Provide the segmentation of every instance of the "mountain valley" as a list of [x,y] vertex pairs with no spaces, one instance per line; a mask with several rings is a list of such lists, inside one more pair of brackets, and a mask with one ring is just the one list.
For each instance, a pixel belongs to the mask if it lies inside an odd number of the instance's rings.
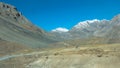
[[0,68],[119,68],[120,66],[120,14],[117,15],[110,20],[103,19],[103,20],[94,19],[92,20],[88,20],[81,22],[74,26],[69,30],[61,28],[56,28],[56,29],[49,32],[48,32],[41,28],[36,26],[23,16],[21,12],[18,11],[16,7],[12,6],[12,5],[1,2],[0,3]]

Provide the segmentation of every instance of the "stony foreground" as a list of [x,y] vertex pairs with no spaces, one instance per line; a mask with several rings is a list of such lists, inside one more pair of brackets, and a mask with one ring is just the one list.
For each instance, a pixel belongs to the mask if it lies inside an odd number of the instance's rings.
[[119,68],[120,66],[120,45],[118,44],[112,44],[110,45],[101,45],[88,47],[84,47],[72,48],[74,47],[66,48],[50,49],[43,51],[34,52],[32,53],[19,55],[15,57],[6,58],[6,59],[0,61],[0,68]]

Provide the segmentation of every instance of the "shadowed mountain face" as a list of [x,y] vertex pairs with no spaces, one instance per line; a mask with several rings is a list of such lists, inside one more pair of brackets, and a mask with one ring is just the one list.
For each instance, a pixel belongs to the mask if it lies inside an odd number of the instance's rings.
[[48,33],[47,33],[43,30],[42,29],[37,27],[34,25],[29,21],[19,12],[17,10],[15,7],[8,4],[0,3],[0,42],[4,40],[7,44],[7,42],[12,42],[13,44],[15,43],[20,45],[20,44],[25,46],[35,48],[40,47],[38,48],[48,47],[48,44],[55,42],[49,35],[48,37]]

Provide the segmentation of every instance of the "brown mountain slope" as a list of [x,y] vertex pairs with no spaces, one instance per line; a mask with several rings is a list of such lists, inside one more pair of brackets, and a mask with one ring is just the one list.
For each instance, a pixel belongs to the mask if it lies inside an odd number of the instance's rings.
[[0,2],[0,53],[1,57],[3,55],[7,55],[18,52],[23,51],[23,53],[25,49],[25,51],[28,50],[28,51],[31,50],[33,48],[45,48],[49,47],[48,44],[55,42],[45,31],[40,28],[39,28],[34,25],[22,15],[23,14],[19,12],[14,6]]
[[2,3],[0,3],[0,38],[2,38],[4,40],[17,43],[20,44],[21,44],[32,47],[37,48],[35,47],[40,47],[40,48],[44,47],[48,47],[48,43],[49,44],[53,42],[55,41],[49,37],[45,31],[39,28],[34,25],[29,21],[19,12],[17,10],[15,7],[8,4]]

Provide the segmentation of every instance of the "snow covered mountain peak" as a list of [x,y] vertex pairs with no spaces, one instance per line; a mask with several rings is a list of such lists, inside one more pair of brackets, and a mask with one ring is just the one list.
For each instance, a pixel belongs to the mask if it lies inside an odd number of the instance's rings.
[[75,24],[74,28],[85,28],[89,26],[89,24],[97,22],[100,22],[102,20],[94,19],[92,20],[88,20],[80,22],[76,25]]
[[92,19],[94,20],[87,20],[87,22],[92,23],[96,22],[100,22],[100,20],[96,19]]
[[69,30],[65,28],[61,27],[59,27],[57,28],[52,30],[52,32],[61,32],[59,33],[64,32],[68,32]]

